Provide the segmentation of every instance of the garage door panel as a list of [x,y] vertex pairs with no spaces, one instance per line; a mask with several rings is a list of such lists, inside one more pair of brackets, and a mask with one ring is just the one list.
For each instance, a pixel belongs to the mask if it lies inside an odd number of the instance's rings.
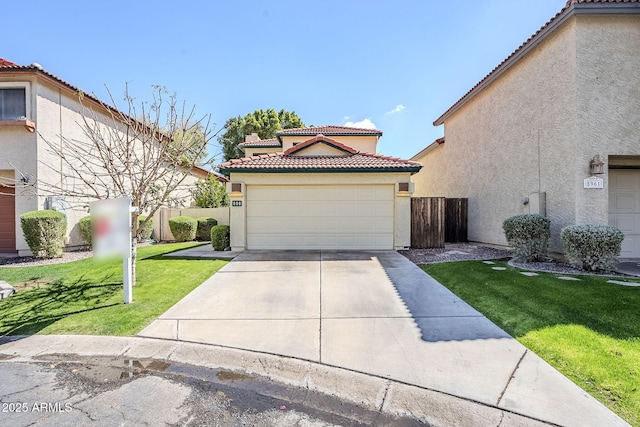
[[252,249],[392,249],[394,229],[394,185],[314,186],[248,186],[247,188],[247,248]]

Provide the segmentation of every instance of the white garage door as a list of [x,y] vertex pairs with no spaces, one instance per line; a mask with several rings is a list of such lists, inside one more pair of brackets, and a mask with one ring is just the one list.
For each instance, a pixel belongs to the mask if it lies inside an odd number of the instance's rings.
[[640,170],[609,170],[609,224],[618,228],[626,235],[622,245],[621,258],[640,258]]
[[314,186],[310,185],[274,186],[257,186],[247,185],[247,249],[393,249],[394,221],[394,185],[350,185]]

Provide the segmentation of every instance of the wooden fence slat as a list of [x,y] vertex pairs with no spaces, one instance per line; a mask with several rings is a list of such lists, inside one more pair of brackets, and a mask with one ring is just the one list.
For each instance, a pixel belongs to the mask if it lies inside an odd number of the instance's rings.
[[445,242],[467,242],[468,199],[464,198],[422,197],[413,197],[411,201],[411,247],[419,249],[432,248],[444,248]]
[[444,247],[445,235],[445,199],[442,197],[421,197],[421,198],[411,198],[411,246],[418,249],[429,248],[440,248]]
[[468,198],[446,198],[445,203],[445,242],[467,242],[468,204]]

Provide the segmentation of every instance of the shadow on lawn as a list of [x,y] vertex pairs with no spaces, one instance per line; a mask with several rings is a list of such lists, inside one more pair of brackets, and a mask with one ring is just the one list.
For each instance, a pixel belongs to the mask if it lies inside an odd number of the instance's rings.
[[40,287],[21,291],[10,298],[0,303],[0,310],[2,314],[0,321],[0,336],[13,335],[29,335],[34,334],[51,324],[70,315],[121,304],[118,302],[114,302],[112,297],[120,291],[123,283],[113,283],[113,275],[107,276],[100,280],[89,280],[83,275],[74,281],[68,282],[61,279]]

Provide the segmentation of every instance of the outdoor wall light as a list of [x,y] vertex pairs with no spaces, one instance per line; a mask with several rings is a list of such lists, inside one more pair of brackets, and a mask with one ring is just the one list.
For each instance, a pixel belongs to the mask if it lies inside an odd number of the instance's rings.
[[590,171],[592,175],[601,174],[605,173],[604,172],[604,164],[605,163],[600,160],[600,156],[596,154],[593,158],[589,163],[590,167]]

